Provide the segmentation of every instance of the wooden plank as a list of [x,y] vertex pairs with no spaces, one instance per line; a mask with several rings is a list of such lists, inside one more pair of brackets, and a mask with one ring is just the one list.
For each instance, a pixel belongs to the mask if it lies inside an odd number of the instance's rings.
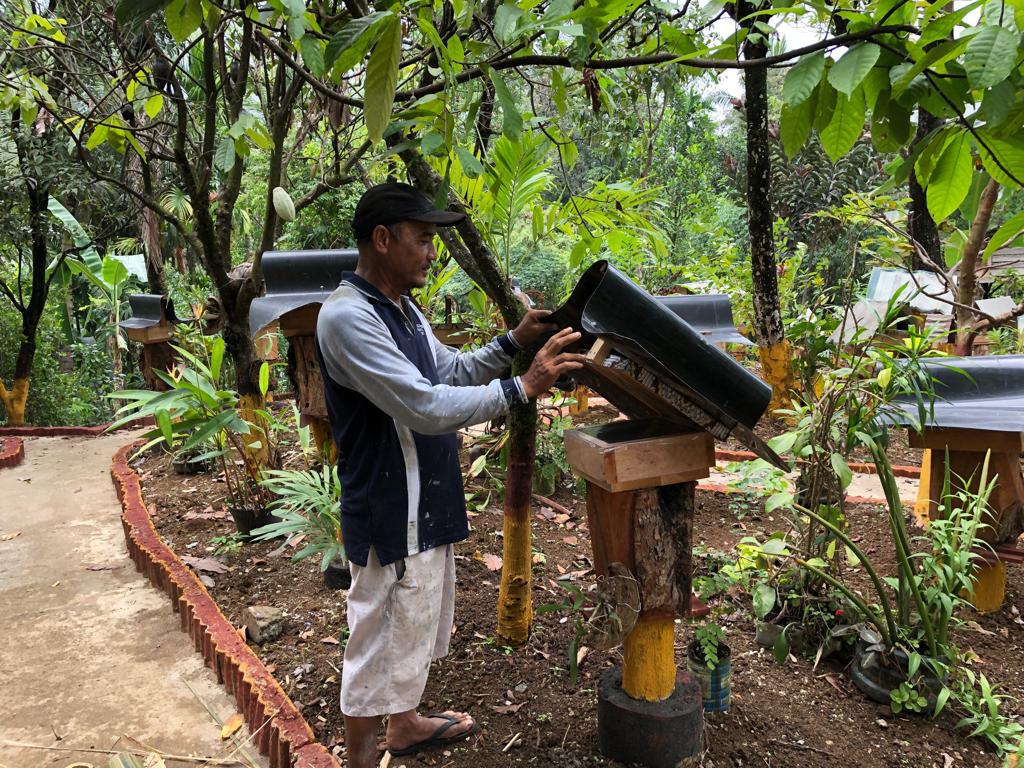
[[126,334],[130,340],[136,341],[146,344],[165,342],[171,340],[173,328],[169,325],[160,324],[143,328],[125,328]]
[[603,366],[603,364],[612,350],[612,345],[607,339],[598,337],[585,356],[587,361],[594,365]]
[[908,442],[911,447],[935,449],[941,451],[947,447],[951,450],[983,452],[990,450],[994,452],[1024,452],[1024,433],[990,430],[929,427],[919,433],[913,429],[908,429]]
[[[988,526],[978,531],[979,538],[994,545],[1015,541],[1024,529],[1024,478],[1021,473],[1019,451],[993,452],[989,458],[988,479],[998,476],[996,485],[989,497],[988,504],[989,509],[983,520]],[[968,489],[972,492],[977,492],[985,454],[975,451],[960,451],[950,450],[948,454],[951,483],[953,493],[964,488],[964,480],[969,478]],[[928,480],[929,518],[934,520],[938,514],[938,501],[941,495],[944,479],[944,465],[946,454],[937,452],[932,455],[931,469]]]
[[632,492],[614,493],[593,483],[587,483],[586,508],[594,559],[594,571],[599,575],[607,575],[609,563],[620,562],[633,574],[636,570],[633,551],[633,522],[636,494]]
[[571,430],[564,433],[567,461],[578,474],[609,491],[618,492],[691,481],[708,476],[710,467],[715,463],[713,438],[706,432],[691,432],[610,443],[582,430]]
[[308,336],[314,335],[321,304],[310,304],[285,313],[278,320],[281,329],[286,338],[299,335]]

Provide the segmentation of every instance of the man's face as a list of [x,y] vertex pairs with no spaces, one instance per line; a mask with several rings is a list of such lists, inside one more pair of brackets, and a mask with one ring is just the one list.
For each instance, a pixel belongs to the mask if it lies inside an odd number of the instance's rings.
[[[387,239],[386,248],[382,261],[389,278],[402,291],[425,286],[427,274],[438,253],[434,244],[437,228],[435,224],[412,221],[405,221],[385,230]],[[391,230],[398,233],[397,238]]]

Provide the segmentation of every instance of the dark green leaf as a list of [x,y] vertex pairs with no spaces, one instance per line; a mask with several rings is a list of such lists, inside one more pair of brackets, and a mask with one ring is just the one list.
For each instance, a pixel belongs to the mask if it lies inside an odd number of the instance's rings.
[[982,29],[968,41],[964,62],[968,79],[972,87],[978,89],[991,87],[1007,78],[1017,62],[1017,48],[1020,41],[1020,34],[1001,26],[989,26]]
[[810,135],[813,126],[814,100],[810,98],[795,106],[785,103],[782,108],[780,122],[780,137],[785,153],[792,159],[803,146]]
[[778,634],[773,644],[773,656],[776,662],[781,665],[787,660],[789,653],[789,646],[785,631]]
[[366,126],[370,141],[375,143],[381,139],[390,119],[397,81],[399,60],[401,49],[401,23],[397,17],[391,16],[386,23],[370,57],[367,67],[364,93]]
[[362,61],[366,53],[377,40],[388,20],[395,17],[389,12],[376,12],[369,15],[352,20],[330,39],[326,46],[324,57],[326,66],[343,73]]
[[116,22],[121,26],[136,26],[140,25],[153,15],[167,6],[170,0],[119,0],[115,12]]
[[830,121],[820,133],[821,144],[831,160],[835,162],[852,148],[863,131],[864,125],[865,110],[862,91],[855,91],[852,99],[838,93],[835,105],[835,110]]
[[217,168],[225,172],[230,171],[236,160],[235,141],[229,136],[225,134],[218,143],[215,155],[215,164]]
[[929,179],[926,188],[927,205],[929,212],[937,223],[944,221],[950,214],[958,208],[970,189],[972,178],[973,166],[969,135],[964,131],[950,140]]
[[318,77],[322,76],[325,72],[325,64],[323,48],[321,43],[318,39],[311,35],[305,35],[299,40],[299,45],[302,55],[303,61],[312,73]]
[[496,96],[502,108],[503,120],[503,133],[512,140],[518,140],[523,128],[523,121],[515,100],[506,83],[497,72],[491,72],[490,77],[494,87]]
[[803,57],[787,74],[783,86],[783,100],[788,104],[795,106],[806,100],[813,92],[820,81],[825,65],[825,57],[823,52],[817,52]]
[[873,43],[863,42],[853,46],[831,67],[828,77],[831,84],[841,93],[850,96],[872,69],[877,61],[880,54],[880,47]]
[[467,149],[460,146],[456,148],[456,154],[464,174],[470,178],[477,178],[483,171],[483,167],[479,159],[471,152]]
[[987,261],[995,251],[1018,236],[1024,229],[1024,210],[1014,215],[1000,227],[992,237],[986,247],[984,253],[984,260]]
[[165,16],[168,30],[177,42],[182,42],[198,29],[203,19],[202,5],[201,0],[171,0],[165,11]]

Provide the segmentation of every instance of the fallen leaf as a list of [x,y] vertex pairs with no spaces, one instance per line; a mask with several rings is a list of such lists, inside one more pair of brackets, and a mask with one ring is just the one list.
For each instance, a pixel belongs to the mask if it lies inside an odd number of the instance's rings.
[[558,514],[552,518],[553,522],[560,525],[566,523],[571,519],[569,514]]
[[538,517],[544,520],[551,520],[556,518],[557,514],[549,507],[542,507],[537,514]]
[[537,552],[532,555],[532,564],[538,565],[546,563],[546,557],[543,553]]
[[232,715],[225,721],[221,730],[221,737],[223,741],[227,739],[240,729],[244,721],[243,717],[239,712]]
[[166,764],[162,757],[155,753],[151,753],[146,758],[143,764],[144,768],[166,768]]
[[512,714],[517,713],[519,709],[523,707],[525,703],[518,703],[505,706],[491,706],[492,710],[499,714]]
[[954,762],[952,757],[946,753],[941,753],[943,758],[943,768],[953,768]]
[[578,537],[574,535],[563,537],[562,541],[567,544],[571,546],[576,546],[578,543]]
[[13,532],[0,535],[0,541],[9,541],[21,535],[22,531],[21,530]]
[[303,640],[309,639],[314,633],[313,630],[307,630],[299,632],[299,638]]
[[498,571],[502,569],[503,562],[501,557],[490,553],[488,553],[482,556],[482,561],[489,571]]
[[183,520],[192,520],[196,519],[205,520],[227,520],[231,519],[230,513],[223,509],[218,511],[212,509],[212,507],[208,507],[200,512],[191,511],[186,511],[182,517]]
[[277,665],[272,663],[266,665],[266,668],[268,672],[272,674],[276,671],[277,667]]
[[340,644],[338,639],[332,636],[326,636],[321,639],[321,643],[331,645],[338,645]]
[[566,570],[563,566],[556,564],[556,568],[559,574],[565,574]]
[[50,587],[56,587],[60,585],[62,583],[59,580],[50,585],[52,586]]
[[215,588],[215,582],[212,577],[204,573],[198,573],[198,577],[201,583],[208,588]]
[[590,649],[586,646],[580,646],[577,652],[576,659],[577,666],[581,665],[583,661],[589,653]]
[[223,562],[215,558],[207,557],[199,558],[185,555],[180,557],[183,562],[194,570],[199,571],[205,571],[211,573],[226,573],[229,569]]

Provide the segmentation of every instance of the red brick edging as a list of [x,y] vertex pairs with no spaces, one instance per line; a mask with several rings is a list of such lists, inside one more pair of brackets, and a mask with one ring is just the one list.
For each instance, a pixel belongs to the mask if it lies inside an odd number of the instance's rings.
[[18,438],[12,437],[6,439],[0,438],[0,468],[9,468],[19,465],[24,459],[24,444],[22,440]]
[[310,726],[259,658],[245,642],[192,571],[170,550],[157,533],[144,502],[138,475],[128,464],[128,455],[141,443],[135,442],[120,449],[112,459],[111,476],[122,507],[122,519],[128,551],[138,570],[146,575],[150,583],[170,596],[172,609],[180,615],[182,631],[187,631],[207,664],[213,668],[218,681],[235,697],[236,705],[244,717],[259,751],[269,757],[271,768],[339,768],[339,764],[323,745],[317,742]]
[[[732,462],[756,460],[758,456],[752,452],[721,449],[716,449],[715,455],[718,462]],[[920,468],[912,466],[892,465],[893,475],[897,477],[914,478],[920,478]],[[874,464],[859,462],[848,462],[848,466],[853,472],[861,474],[877,474],[877,470]]]
[[[10,436],[27,437],[46,437],[85,436],[94,437],[102,435],[109,427],[112,422],[93,426],[24,426],[12,427],[4,426],[0,427],[0,437]],[[145,426],[151,426],[155,424],[155,420],[151,416],[134,420],[115,431]]]

